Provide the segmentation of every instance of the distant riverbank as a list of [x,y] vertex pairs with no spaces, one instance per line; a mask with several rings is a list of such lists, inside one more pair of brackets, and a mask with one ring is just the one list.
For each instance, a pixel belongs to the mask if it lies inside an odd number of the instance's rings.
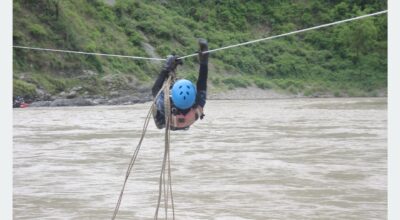
[[[143,91],[142,93],[113,97],[91,96],[85,96],[70,98],[60,97],[56,97],[52,100],[40,101],[36,101],[30,104],[30,107],[47,107],[70,106],[83,106],[106,105],[129,105],[139,103],[151,102],[152,98],[150,91],[147,92]],[[331,93],[316,93],[306,97],[303,93],[293,94],[283,91],[278,91],[270,89],[262,89],[255,87],[248,87],[246,88],[237,88],[232,90],[222,91],[210,91],[207,98],[210,100],[243,100],[266,99],[276,99],[299,98],[327,98],[338,97]],[[383,90],[377,94],[377,97],[387,97],[387,93]],[[344,95],[341,97],[349,97],[348,95]]]

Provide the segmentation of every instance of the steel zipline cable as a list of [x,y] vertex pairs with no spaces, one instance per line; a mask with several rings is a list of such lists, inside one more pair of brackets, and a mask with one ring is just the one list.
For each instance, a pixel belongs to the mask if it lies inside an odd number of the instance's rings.
[[[343,20],[311,27],[282,34],[254,40],[249,41],[237,44],[227,46],[206,51],[202,53],[212,53],[218,51],[236,47],[241,46],[247,45],[263,41],[279,38],[308,31],[336,25],[365,18],[379,15],[384,14],[388,12],[388,10],[383,10],[385,11],[381,11],[369,14],[351,18]],[[25,49],[43,51],[57,52],[78,54],[89,55],[106,56],[111,57],[128,58],[140,60],[150,60],[163,61],[167,59],[161,58],[144,57],[136,56],[123,55],[111,54],[100,53],[88,52],[77,51],[65,50],[53,49],[33,47],[21,46],[15,45],[12,47],[19,49]],[[192,54],[183,56],[178,59],[184,59],[198,55],[198,53],[194,53]]]
[[159,58],[142,57],[136,56],[123,55],[111,54],[100,53],[88,52],[77,51],[65,50],[54,49],[42,48],[35,47],[17,46],[13,46],[14,48],[23,49],[35,50],[42,51],[56,52],[67,53],[80,54],[87,55],[91,55],[104,56],[111,57],[128,58],[142,60],[157,60],[162,61],[167,59]]

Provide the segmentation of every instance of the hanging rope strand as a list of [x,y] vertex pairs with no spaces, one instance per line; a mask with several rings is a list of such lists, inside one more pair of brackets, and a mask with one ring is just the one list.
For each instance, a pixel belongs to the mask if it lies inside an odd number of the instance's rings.
[[[160,205],[162,192],[164,191],[164,196],[165,210],[166,220],[168,217],[168,208],[169,194],[171,198],[171,204],[173,216],[173,220],[175,219],[174,203],[172,193],[172,182],[171,178],[170,157],[170,151],[169,153],[170,145],[170,117],[171,111],[166,110],[165,119],[166,128],[165,133],[165,149],[161,171],[160,177],[158,202],[154,219],[158,219],[158,212]],[[112,218],[114,220],[118,214],[124,191],[126,184],[139,152],[142,142],[145,136],[152,112],[155,107],[155,102],[163,90],[165,94],[169,94],[169,89],[173,78],[175,78],[175,71],[166,81],[155,97],[152,104],[150,109],[146,117],[145,122],[143,126],[142,133],[140,140],[133,154],[126,173],[125,178]],[[168,95],[164,95],[165,103],[164,109],[170,109],[170,101]],[[169,173],[165,174],[166,167],[168,172]],[[165,176],[167,176],[167,180],[165,180]]]
[[[300,33],[308,31],[322,28],[326,27],[340,24],[348,22],[365,18],[373,16],[381,15],[382,14],[387,13],[387,10],[383,10],[385,11],[382,11],[370,14],[360,16],[352,18],[334,22],[326,24],[316,26],[304,29],[294,31],[287,33],[282,34],[268,37],[260,39],[250,41],[237,44],[223,47],[211,50],[205,51],[202,53],[212,53],[218,51],[245,45],[256,43],[262,41],[264,41],[278,38],[291,35]],[[179,59],[183,59],[195,56],[199,55],[197,54],[199,53],[195,53],[193,54],[192,54],[180,57]]]
[[[175,213],[174,209],[175,210],[173,197],[172,186],[172,181],[171,166],[170,155],[170,151],[168,151],[168,156],[167,154],[168,160],[168,178],[169,182],[168,182],[170,189],[169,188],[170,193],[171,203],[172,212],[173,216],[173,220],[175,219]],[[167,135],[170,137],[170,134]],[[170,133],[170,129],[168,132]],[[170,140],[169,141],[170,143]]]
[[[164,94],[165,124],[165,148],[160,177],[159,182],[159,192],[157,205],[154,217],[154,220],[158,220],[158,214],[161,202],[162,192],[164,192],[165,219],[168,219],[168,209],[169,193],[171,196],[171,204],[173,215],[173,219],[175,219],[173,199],[172,196],[172,184],[171,180],[170,159],[170,153],[169,155],[170,147],[170,123],[171,111],[170,113],[171,106],[169,96],[169,92],[170,86],[172,83],[174,77],[175,79],[175,73],[172,72],[172,75],[170,75],[164,84],[163,89]],[[166,179],[166,169],[167,171],[167,182]]]
[[151,118],[151,114],[153,110],[155,102],[160,94],[163,90],[166,84],[163,85],[163,86],[157,94],[153,101],[153,102],[146,117],[142,130],[142,134],[139,142],[133,154],[130,162],[127,169],[124,182],[118,199],[112,218],[112,220],[116,220],[115,219],[119,211],[120,206],[122,199],[125,187],[130,174],[135,162],[139,152],[141,145],[146,133],[147,129],[149,123]]
[[135,162],[141,146],[141,144],[144,138],[148,125],[151,117],[152,107],[151,107],[147,116],[143,127],[142,134],[141,138],[135,150],[130,162],[127,170],[126,173],[124,182],[119,196],[118,201],[113,214],[112,219],[113,220],[115,219],[118,213],[119,209],[122,199],[125,187],[130,174],[132,169]]

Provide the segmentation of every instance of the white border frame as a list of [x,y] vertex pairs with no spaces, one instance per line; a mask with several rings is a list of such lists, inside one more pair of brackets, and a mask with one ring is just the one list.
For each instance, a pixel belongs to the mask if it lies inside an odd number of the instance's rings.
[[393,220],[400,219],[399,205],[400,203],[400,193],[399,189],[400,183],[399,173],[398,173],[400,165],[399,161],[400,151],[399,149],[400,145],[400,105],[399,107],[400,95],[399,86],[400,80],[400,72],[399,68],[400,50],[399,44],[400,36],[400,30],[398,24],[400,18],[399,14],[400,2],[397,0],[389,0],[388,3],[389,8],[388,19],[388,95],[388,219]]
[[12,150],[12,73],[12,0],[0,0],[0,24],[1,29],[0,40],[1,44],[0,53],[0,64],[1,68],[0,77],[0,121],[1,125],[0,140],[0,171],[1,175],[0,180],[0,219],[12,219]]

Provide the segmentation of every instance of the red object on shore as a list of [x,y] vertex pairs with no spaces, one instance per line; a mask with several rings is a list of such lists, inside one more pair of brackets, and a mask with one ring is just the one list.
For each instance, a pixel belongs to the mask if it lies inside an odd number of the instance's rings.
[[21,103],[20,106],[20,108],[26,108],[30,105],[26,103],[25,103]]

